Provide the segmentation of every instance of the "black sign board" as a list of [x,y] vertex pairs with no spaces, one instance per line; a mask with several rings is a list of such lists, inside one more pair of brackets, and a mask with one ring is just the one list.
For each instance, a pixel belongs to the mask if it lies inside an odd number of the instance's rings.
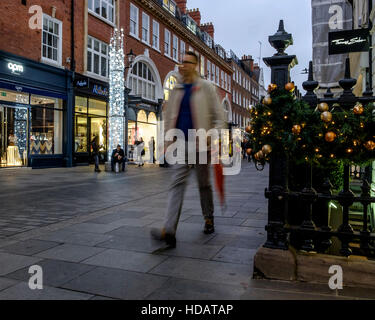
[[329,32],[329,55],[349,53],[350,52],[358,52],[369,51],[369,29],[358,29],[354,30],[349,30],[333,32]]
[[74,81],[74,87],[79,88],[89,88],[89,79],[87,78],[76,78]]

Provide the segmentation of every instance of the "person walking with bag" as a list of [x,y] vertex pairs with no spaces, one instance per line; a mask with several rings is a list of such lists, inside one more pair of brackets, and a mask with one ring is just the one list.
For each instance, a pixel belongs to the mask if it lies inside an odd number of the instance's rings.
[[[185,53],[180,71],[182,75],[182,78],[172,91],[164,112],[163,117],[165,121],[165,134],[171,129],[179,129],[185,134],[185,163],[172,165],[173,175],[168,195],[168,203],[163,228],[159,229],[153,228],[150,235],[154,238],[165,242],[167,246],[172,248],[176,246],[176,232],[183,202],[184,193],[188,177],[193,166],[188,163],[188,129],[202,129],[207,132],[212,128],[221,129],[225,127],[224,116],[224,111],[217,94],[216,89],[210,82],[199,77],[197,70],[199,60],[197,55],[192,50]],[[195,165],[199,187],[201,207],[205,223],[203,233],[210,234],[214,232],[214,211],[212,190],[209,173],[209,164],[199,163],[200,154],[206,153],[208,160],[209,158],[208,148],[196,153],[197,164]]]

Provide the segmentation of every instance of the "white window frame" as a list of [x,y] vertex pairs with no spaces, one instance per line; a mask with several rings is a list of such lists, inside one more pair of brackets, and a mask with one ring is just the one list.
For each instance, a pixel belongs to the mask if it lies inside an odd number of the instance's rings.
[[215,82],[215,71],[216,69],[214,63],[212,63],[211,66],[211,72],[212,70],[211,75],[211,81],[214,82]]
[[222,69],[220,74],[221,76],[221,81],[220,84],[221,82],[221,87],[225,89],[225,85],[224,72]]
[[216,79],[216,83],[219,87],[220,83],[220,79],[219,76],[220,78],[220,73],[219,68],[220,67],[216,66],[216,76],[215,81]]
[[[143,42],[149,45],[150,43],[150,16],[148,15],[144,12],[142,12],[142,33],[141,37],[142,41]],[[145,26],[145,22],[147,22],[147,29]],[[146,37],[144,37],[144,33],[146,33]]]
[[183,56],[185,53],[186,49],[186,45],[184,41],[180,40],[180,63],[182,63],[183,57]]
[[[155,20],[153,20],[153,34],[152,47],[157,50],[160,51],[160,27],[159,23]],[[156,42],[156,46],[154,41],[155,37],[157,39]]]
[[179,54],[179,49],[178,47],[179,41],[178,37],[174,34],[173,33],[172,40],[172,57],[174,61],[178,62]]
[[210,78],[211,72],[211,63],[208,59],[206,65],[206,70],[207,80],[208,80],[212,79]]
[[177,5],[176,5],[175,1],[171,0],[163,0],[163,8],[170,12],[171,14],[175,15],[176,13],[176,9]]
[[[62,21],[56,19],[46,14],[43,14],[43,26],[41,34],[41,61],[44,62],[53,64],[61,66],[62,64],[62,31],[63,33],[62,25]],[[52,33],[48,31],[44,30],[44,22],[46,18],[48,22],[48,25],[51,21],[54,25],[56,23],[58,26],[58,35],[57,46],[56,51],[57,49],[57,55],[56,53],[57,60],[52,59],[43,56],[43,46],[44,48],[43,39],[43,35],[46,31],[47,35]],[[56,36],[53,32],[51,36]],[[51,47],[47,44],[46,45],[47,47]],[[52,46],[52,50],[54,49],[53,44]],[[48,39],[47,42],[48,43]]]
[[[90,52],[92,57],[91,60],[91,64],[90,69],[92,70],[89,70],[89,66],[87,64],[87,73],[104,78],[108,78],[109,76],[109,44],[108,44],[97,39],[91,36],[88,36],[88,45],[86,49],[86,54],[87,56],[89,51]],[[94,70],[94,55],[98,55],[99,57],[99,73],[95,73]],[[102,74],[102,58],[106,58],[106,74],[104,77]],[[94,50],[94,44],[95,40],[99,42],[99,51]],[[106,55],[102,53],[102,46],[105,45],[106,47],[107,54]],[[90,39],[92,41],[91,48],[89,48],[89,43]]]
[[[95,11],[94,5],[96,0],[90,0],[88,0],[88,12],[94,16],[95,16],[113,26],[115,25],[116,15],[116,0],[113,0],[113,4],[109,3],[112,1],[108,0],[97,0],[98,1],[100,2],[100,14],[99,14],[96,12]],[[107,6],[108,15],[106,19],[102,14],[102,10],[103,6],[102,4],[103,2],[106,3],[106,8]],[[112,17],[113,21],[112,22],[109,18],[109,14],[110,10],[108,10],[108,8],[112,9],[113,10],[113,14]]]
[[[167,29],[165,27],[164,34],[164,55],[171,57],[171,32]],[[167,44],[168,46],[168,50],[166,50]],[[168,34],[168,38],[167,36]]]
[[[134,5],[135,4],[130,3],[130,29],[129,34],[133,36],[138,39],[139,39],[139,8]],[[131,29],[132,23],[136,24],[135,25],[135,33],[133,33]],[[132,17],[132,9],[135,10],[136,14],[136,16],[134,17]],[[131,19],[133,18],[137,19],[135,20]]]
[[[130,82],[131,90],[131,94],[134,95],[139,95],[138,91],[140,91],[140,96],[151,101],[155,101],[157,100],[156,91],[157,90],[155,77],[153,73],[151,68],[144,62],[142,61],[138,61],[137,64],[141,64],[142,63],[148,70],[151,74],[153,81],[148,80],[148,74],[146,79],[142,76],[144,75],[140,76],[137,74],[132,73],[133,69],[130,71],[129,82]],[[134,91],[135,87],[134,84],[134,79],[137,83],[136,87],[137,89],[135,93]],[[141,85],[141,90],[139,90],[139,85]],[[151,88],[151,92],[150,93],[149,88]],[[146,88],[146,91],[142,90]],[[133,68],[136,66],[134,64]]]

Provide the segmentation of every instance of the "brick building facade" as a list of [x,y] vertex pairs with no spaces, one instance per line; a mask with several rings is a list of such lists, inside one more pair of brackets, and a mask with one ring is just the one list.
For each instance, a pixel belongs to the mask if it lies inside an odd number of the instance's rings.
[[[11,120],[2,137],[10,135],[21,126],[24,133],[18,134],[15,148],[9,148],[9,139],[2,138],[1,152],[2,166],[25,165],[34,166],[69,166],[90,161],[90,142],[95,136],[99,138],[101,146],[101,159],[106,161],[108,99],[109,91],[109,44],[111,35],[116,27],[124,29],[125,55],[131,50],[136,55],[133,64],[126,69],[125,78],[129,94],[126,147],[130,157],[135,139],[142,136],[146,143],[146,160],[148,156],[148,141],[152,136],[158,139],[157,120],[161,119],[162,106],[178,78],[177,66],[181,61],[183,51],[192,50],[199,55],[199,74],[215,84],[229,122],[233,121],[233,115],[241,114],[245,120],[245,107],[238,102],[234,112],[232,92],[240,92],[251,104],[252,96],[248,91],[255,86],[250,70],[241,69],[241,75],[248,81],[243,88],[233,75],[233,64],[223,48],[215,42],[214,24],[202,23],[199,9],[187,10],[187,0],[81,0],[4,0],[3,5],[7,13],[0,18],[0,26],[3,31],[0,46],[0,116]],[[29,23],[37,23],[38,11],[38,6],[42,9],[43,19],[41,29],[30,28]]]

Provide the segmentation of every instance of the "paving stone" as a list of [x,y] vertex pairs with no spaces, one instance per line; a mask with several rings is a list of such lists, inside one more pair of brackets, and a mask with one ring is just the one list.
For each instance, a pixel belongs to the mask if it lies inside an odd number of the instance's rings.
[[151,224],[156,220],[137,218],[123,218],[121,219],[110,223],[110,227],[111,226],[115,228],[118,228],[122,226],[126,226],[141,227],[146,226]]
[[204,281],[199,281],[171,278],[158,290],[147,297],[148,300],[239,300],[245,291],[245,287],[211,283]]
[[22,255],[30,255],[30,256],[45,250],[58,246],[60,243],[56,242],[46,241],[31,239],[30,240],[18,242],[18,243],[4,247],[2,247],[3,251],[5,251],[11,253]]
[[[68,262],[64,261],[50,260],[44,260],[37,263],[42,268],[43,272],[43,283],[50,286],[57,287],[95,268],[94,266]],[[28,281],[31,275],[28,272],[28,268],[23,268],[7,275],[8,278],[20,280],[24,281]]]
[[43,290],[31,290],[28,285],[28,283],[22,282],[6,289],[0,292],[0,300],[88,300],[93,296],[88,294],[77,292],[47,286],[43,286]]
[[151,253],[161,247],[161,242],[156,240],[151,239],[151,237],[145,238],[139,237],[139,238],[128,236],[113,236],[113,238],[109,240],[102,243],[97,244],[96,247],[104,248],[108,248],[122,250],[138,251],[141,252]]
[[176,248],[164,251],[162,254],[164,255],[191,258],[204,259],[208,260],[215,256],[222,248],[221,246],[204,245],[200,244],[195,244],[183,242],[178,242]]
[[53,259],[74,262],[79,262],[97,254],[105,250],[106,249],[94,247],[84,246],[69,244],[64,244],[59,246],[58,246],[42,252],[36,254],[36,256],[48,259]]
[[62,286],[63,288],[85,292],[106,297],[122,299],[127,299],[142,300],[153,292],[159,289],[169,279],[166,277],[127,271],[116,269],[99,267],[81,276]]
[[[150,229],[147,227],[139,227],[127,226],[123,226],[108,233],[107,235],[114,236],[125,236],[139,238],[150,238]],[[152,228],[153,225],[148,226]]]
[[267,224],[268,223],[267,220],[253,219],[248,219],[244,221],[245,222],[240,225],[242,226],[246,226],[250,227],[263,228],[264,231],[264,228]]
[[1,291],[18,283],[19,281],[16,280],[3,277],[1,277],[0,280],[0,291]]
[[154,255],[145,253],[122,250],[108,249],[86,260],[82,261],[82,263],[93,265],[106,267],[113,268],[117,268],[125,270],[141,272],[147,272],[167,259],[167,257]]
[[116,225],[108,224],[100,224],[88,222],[84,222],[86,223],[75,224],[60,230],[64,230],[64,231],[77,233],[78,232],[83,232],[96,233],[103,234],[113,230],[117,228],[117,226]]
[[177,257],[171,257],[168,259],[149,272],[155,274],[185,279],[196,280],[239,286],[247,284],[252,275],[252,269],[245,265],[210,261]]
[[238,236],[232,235],[218,234],[212,239],[206,242],[206,244],[213,245],[219,245],[239,248],[252,249],[256,249],[265,243],[266,239],[265,237],[248,236]]
[[86,233],[82,232],[80,233],[76,233],[65,231],[60,230],[58,231],[52,232],[45,235],[35,237],[35,239],[43,240],[48,241],[54,241],[64,243],[68,243],[80,245],[94,246],[96,244],[110,239],[112,237],[109,235],[98,234],[92,233]]
[[0,276],[5,275],[12,272],[28,266],[34,265],[35,264],[42,260],[41,258],[31,257],[20,255],[12,254],[4,252],[0,252]]
[[251,265],[253,263],[253,259],[255,255],[257,250],[255,249],[249,249],[232,247],[226,246],[212,258],[212,260],[226,262],[234,263],[245,264]]
[[[244,223],[245,221],[245,219],[240,219],[228,217],[221,217],[215,216],[214,220],[215,224],[215,226],[220,225],[227,225],[238,226]],[[202,223],[202,221],[204,221],[202,217],[194,216],[184,222],[189,223]]]

